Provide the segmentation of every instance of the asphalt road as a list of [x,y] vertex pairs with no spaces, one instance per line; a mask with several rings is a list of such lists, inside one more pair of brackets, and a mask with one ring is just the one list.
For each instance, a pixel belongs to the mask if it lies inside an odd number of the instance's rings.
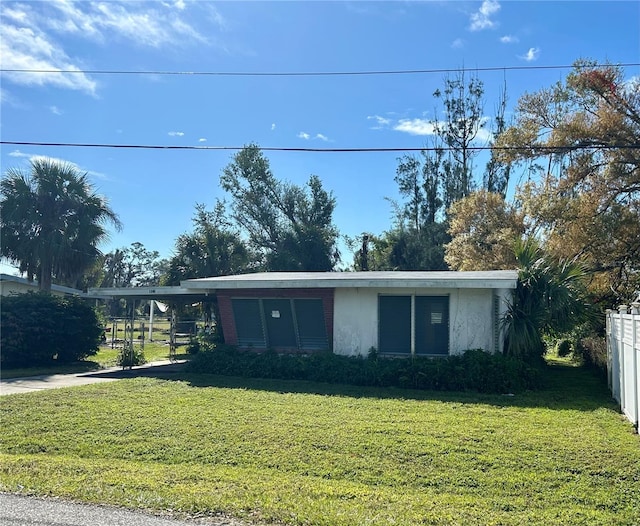
[[153,526],[193,526],[197,525],[218,526],[249,526],[245,523],[231,518],[217,518],[197,519],[186,521],[180,521],[108,506],[91,505],[74,503],[54,498],[45,499],[5,494],[0,493],[0,526]]

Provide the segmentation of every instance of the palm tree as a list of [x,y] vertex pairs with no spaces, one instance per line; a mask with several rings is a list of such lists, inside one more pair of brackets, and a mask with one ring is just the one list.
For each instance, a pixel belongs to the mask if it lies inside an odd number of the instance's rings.
[[585,284],[587,273],[586,268],[575,261],[556,261],[543,252],[537,241],[533,237],[516,243],[515,254],[519,269],[518,283],[512,300],[509,304],[504,319],[506,327],[506,339],[505,354],[527,359],[540,359],[545,352],[543,335],[558,335],[569,331],[581,323],[590,320],[592,313],[586,301],[587,294]]
[[73,283],[101,254],[97,247],[108,235],[105,225],[110,222],[118,229],[122,227],[117,216],[111,209],[104,198],[95,192],[85,173],[80,172],[74,165],[46,158],[31,160],[30,172],[26,173],[18,169],[9,169],[0,183],[2,215],[0,222],[2,229],[0,252],[3,257],[19,265],[19,269],[31,281],[37,274],[40,290],[50,291],[53,276],[65,283]]

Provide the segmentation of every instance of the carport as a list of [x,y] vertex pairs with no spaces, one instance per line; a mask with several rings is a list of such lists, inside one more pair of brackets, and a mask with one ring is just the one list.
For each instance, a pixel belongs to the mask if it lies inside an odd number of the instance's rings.
[[[177,286],[160,286],[154,287],[106,288],[90,288],[87,293],[93,298],[106,300],[113,299],[125,299],[127,303],[127,311],[128,315],[125,322],[123,348],[133,356],[134,342],[135,309],[138,302],[155,300],[170,305],[170,318],[169,341],[170,348],[169,357],[172,362],[176,360],[177,338],[178,333],[175,307],[179,305],[188,305],[200,302],[210,297],[209,293]],[[153,304],[151,308],[153,312]]]

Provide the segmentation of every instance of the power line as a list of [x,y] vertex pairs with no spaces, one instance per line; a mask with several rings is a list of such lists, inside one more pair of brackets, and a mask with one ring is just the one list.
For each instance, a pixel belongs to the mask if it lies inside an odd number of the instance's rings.
[[[116,144],[94,143],[72,143],[17,141],[7,141],[1,140],[0,145],[58,147],[97,148],[130,149],[167,150],[231,151],[238,151],[243,149],[247,146],[210,146],[166,145]],[[457,148],[444,146],[440,147],[394,147],[372,148],[327,148],[281,147],[270,147],[256,146],[260,151],[335,153],[397,152],[414,151],[453,151]],[[632,150],[640,150],[640,143],[619,145],[615,144],[607,145],[601,144],[597,145],[585,144],[558,146],[535,146],[513,147],[479,146],[470,146],[468,150],[481,151],[492,150],[509,151],[558,152],[584,149],[607,150],[617,149]]]
[[301,77],[324,76],[363,76],[386,75],[405,75],[468,72],[525,71],[602,67],[631,67],[640,66],[639,62],[633,63],[601,64],[570,65],[508,66],[496,66],[469,68],[449,68],[427,69],[397,70],[347,71],[301,72],[255,72],[203,71],[174,71],[130,70],[88,70],[74,69],[70,70],[54,69],[30,69],[0,68],[0,73],[59,74],[123,75],[154,75],[177,76],[217,76],[240,77]]

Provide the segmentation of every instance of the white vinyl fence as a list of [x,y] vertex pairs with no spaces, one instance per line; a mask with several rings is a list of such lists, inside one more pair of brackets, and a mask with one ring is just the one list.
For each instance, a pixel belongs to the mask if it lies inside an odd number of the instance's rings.
[[634,303],[630,307],[623,305],[619,308],[619,312],[607,311],[606,324],[608,363],[608,376],[609,386],[616,401],[618,401],[625,416],[638,428],[640,417],[640,303]]

